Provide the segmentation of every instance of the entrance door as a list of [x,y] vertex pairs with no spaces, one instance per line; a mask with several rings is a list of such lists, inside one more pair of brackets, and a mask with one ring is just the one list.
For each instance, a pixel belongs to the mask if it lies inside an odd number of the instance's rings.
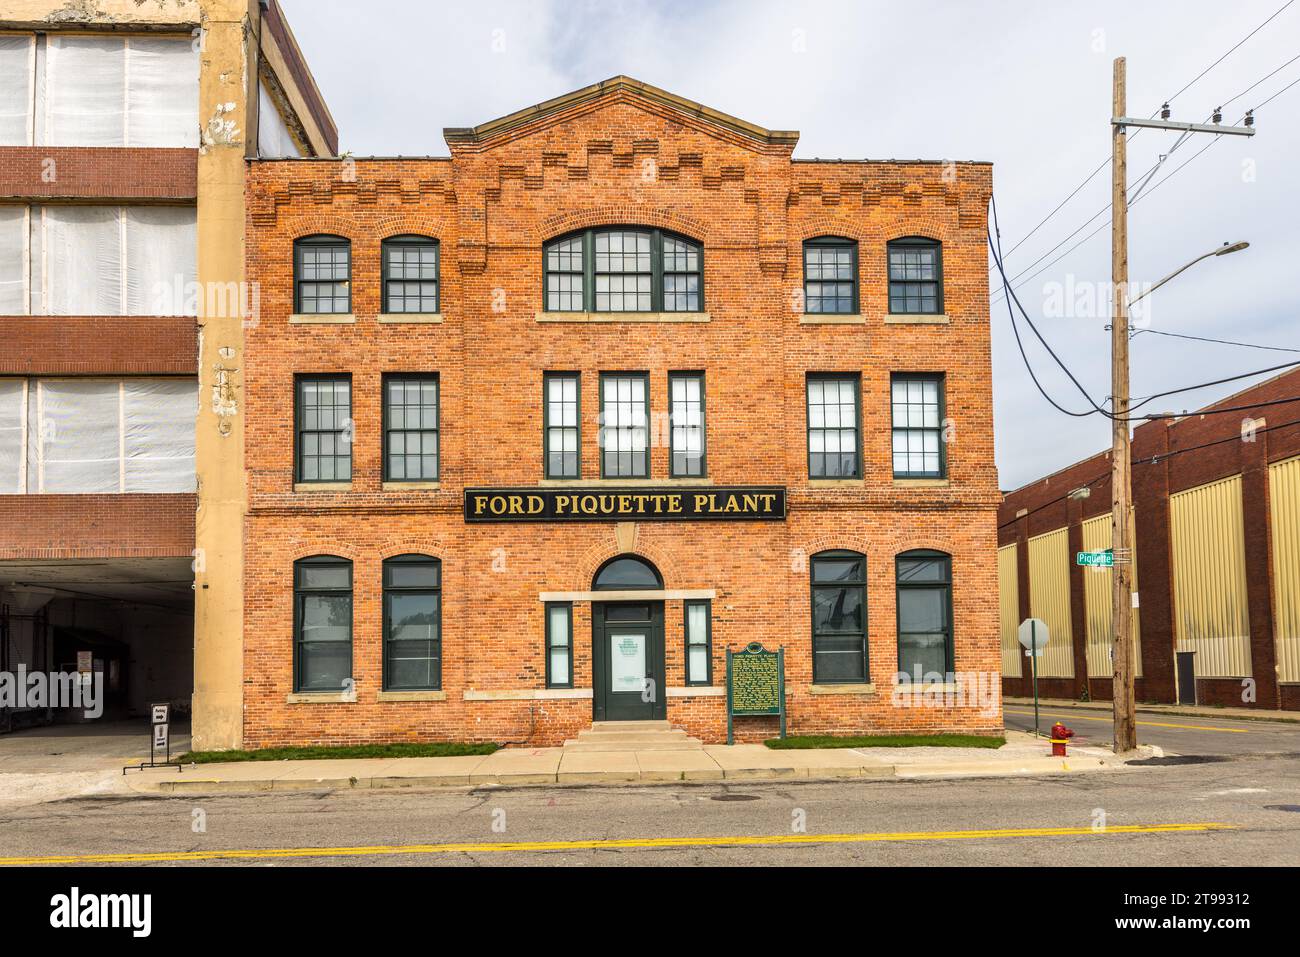
[[609,602],[593,604],[593,711],[595,720],[648,720],[665,718],[663,616],[663,602]]
[[1176,657],[1177,663],[1178,703],[1184,705],[1196,705],[1195,668],[1194,664],[1195,652],[1177,652]]

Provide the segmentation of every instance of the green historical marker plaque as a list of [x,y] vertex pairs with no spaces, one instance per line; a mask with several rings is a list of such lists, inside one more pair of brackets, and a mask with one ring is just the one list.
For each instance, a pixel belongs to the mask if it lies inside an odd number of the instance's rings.
[[780,717],[780,736],[785,738],[785,711],[783,649],[774,652],[766,650],[760,643],[752,643],[742,652],[727,651],[727,687],[728,743],[733,742],[732,717],[776,715]]

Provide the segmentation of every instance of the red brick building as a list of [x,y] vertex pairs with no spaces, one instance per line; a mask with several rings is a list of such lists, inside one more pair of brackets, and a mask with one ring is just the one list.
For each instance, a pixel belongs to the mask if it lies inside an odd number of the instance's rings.
[[[248,178],[248,278],[260,284],[261,322],[247,331],[244,746],[431,739],[557,744],[598,719],[664,719],[710,742],[725,739],[725,653],[756,642],[783,651],[790,732],[1000,731],[994,519],[999,500],[993,456],[985,212],[992,185],[987,163],[793,160],[797,133],[767,130],[622,76],[473,128],[445,130],[450,158],[253,161]],[[775,718],[737,718],[739,740],[772,736]],[[900,669],[927,679],[932,700],[894,689]],[[995,699],[974,703],[983,676]]]
[[[1300,710],[1300,370],[1292,370],[1192,413],[1143,423],[1134,430],[1132,448],[1134,499],[1138,647],[1137,700]],[[1016,623],[1031,615],[1053,621],[1048,659],[1040,669],[1039,692],[1048,697],[1107,699],[1111,697],[1110,573],[1075,565],[1078,551],[1110,547],[1110,463],[1107,451],[1008,493],[998,515],[1003,611],[1004,690],[1009,696],[1032,693],[1030,671],[1015,638]]]

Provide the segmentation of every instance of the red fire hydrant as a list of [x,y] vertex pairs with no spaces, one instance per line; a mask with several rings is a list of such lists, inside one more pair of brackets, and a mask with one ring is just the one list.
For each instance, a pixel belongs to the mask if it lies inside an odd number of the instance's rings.
[[1066,757],[1067,753],[1066,747],[1069,740],[1076,733],[1058,721],[1050,730],[1050,739],[1052,747],[1052,756]]

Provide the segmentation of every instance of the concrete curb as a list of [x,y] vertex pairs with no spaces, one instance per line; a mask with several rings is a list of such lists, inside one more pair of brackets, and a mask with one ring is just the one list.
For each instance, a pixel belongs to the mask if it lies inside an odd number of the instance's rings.
[[[1153,716],[1171,716],[1300,724],[1300,716],[1291,716],[1287,713],[1274,711],[1253,713],[1240,709],[1194,708],[1175,706],[1139,706],[1135,709],[1137,713]],[[1039,699],[1039,709],[1057,709],[1072,708],[1082,710],[1110,712],[1114,709],[1110,702],[1081,702],[1056,699]],[[1033,698],[1004,698],[1003,703],[1023,707],[1033,707]]]

